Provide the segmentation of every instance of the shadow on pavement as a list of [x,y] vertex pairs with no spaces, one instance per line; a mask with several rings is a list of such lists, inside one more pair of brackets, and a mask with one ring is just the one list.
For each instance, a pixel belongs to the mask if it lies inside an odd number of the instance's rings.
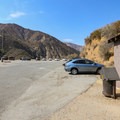
[[[79,73],[76,75],[101,75],[98,73]],[[70,75],[77,76],[75,75],[74,75],[71,73],[68,74]]]

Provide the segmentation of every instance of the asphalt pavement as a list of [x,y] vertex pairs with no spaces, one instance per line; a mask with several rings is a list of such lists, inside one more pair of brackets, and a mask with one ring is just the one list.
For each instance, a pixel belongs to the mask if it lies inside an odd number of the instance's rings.
[[64,69],[62,65],[64,61],[13,61],[15,62],[0,64],[0,116],[0,120],[44,120],[51,114],[63,107],[71,101],[76,97],[85,91],[97,80],[97,76],[92,74],[90,75],[72,75],[64,71]]
[[43,61],[44,62],[36,61],[12,61],[10,62],[0,63],[0,113],[5,110],[6,107],[13,101],[23,94],[29,87],[33,82],[38,80],[38,79],[57,67],[61,66],[63,64],[60,62],[54,62],[54,65],[53,62],[49,62]]

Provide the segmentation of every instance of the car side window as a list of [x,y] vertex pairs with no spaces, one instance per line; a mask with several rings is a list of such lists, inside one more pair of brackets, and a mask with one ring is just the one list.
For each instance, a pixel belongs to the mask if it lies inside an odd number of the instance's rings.
[[86,60],[77,60],[72,63],[81,64],[86,64],[85,61]]
[[93,64],[95,62],[88,60],[84,61],[87,63],[85,64]]
[[74,63],[78,64],[79,63],[78,60],[73,62]]

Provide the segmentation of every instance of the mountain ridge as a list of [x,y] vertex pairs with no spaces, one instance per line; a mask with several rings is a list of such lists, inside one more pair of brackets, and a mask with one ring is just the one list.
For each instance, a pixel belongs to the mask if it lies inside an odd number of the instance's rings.
[[50,35],[40,31],[37,31],[26,28],[21,27],[20,25],[8,23],[9,24],[0,24],[0,33],[2,37],[0,37],[0,44],[2,45],[2,38],[4,42],[4,47],[3,45],[4,51],[2,51],[2,47],[1,45],[0,48],[0,56],[5,55],[10,56],[14,56],[19,59],[20,57],[25,56],[29,56],[33,58],[37,57],[48,58],[62,58],[66,57],[71,54],[78,54],[80,53],[76,50],[67,46],[59,40],[56,38]]
[[76,50],[81,52],[83,48],[83,46],[69,42],[64,42],[66,45],[72,48],[76,49]]

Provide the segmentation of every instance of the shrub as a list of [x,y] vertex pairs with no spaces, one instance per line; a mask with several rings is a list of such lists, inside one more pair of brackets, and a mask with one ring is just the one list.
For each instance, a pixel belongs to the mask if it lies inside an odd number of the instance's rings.
[[110,57],[114,55],[112,54],[114,53],[110,52],[111,47],[113,47],[113,45],[111,44],[106,43],[108,42],[103,42],[99,47],[99,53],[101,58],[102,56],[103,60],[109,60]]
[[86,37],[88,38],[85,38],[85,43],[86,45],[91,44],[92,40],[91,41],[90,37]]
[[102,29],[101,36],[107,38],[108,39],[117,35],[120,33],[120,21],[116,21],[118,22],[115,22],[106,26],[103,28]]
[[92,40],[97,39],[101,40],[99,39],[101,39],[101,29],[97,29],[99,30],[96,30],[90,34],[90,37],[85,38],[85,42],[86,46],[87,44],[91,44],[92,42]]
[[96,30],[90,34],[90,39],[94,40],[95,39],[101,39],[101,29],[97,29],[99,30]]
[[79,56],[80,55],[73,53],[75,54],[71,54],[66,57],[69,59],[78,58]]

